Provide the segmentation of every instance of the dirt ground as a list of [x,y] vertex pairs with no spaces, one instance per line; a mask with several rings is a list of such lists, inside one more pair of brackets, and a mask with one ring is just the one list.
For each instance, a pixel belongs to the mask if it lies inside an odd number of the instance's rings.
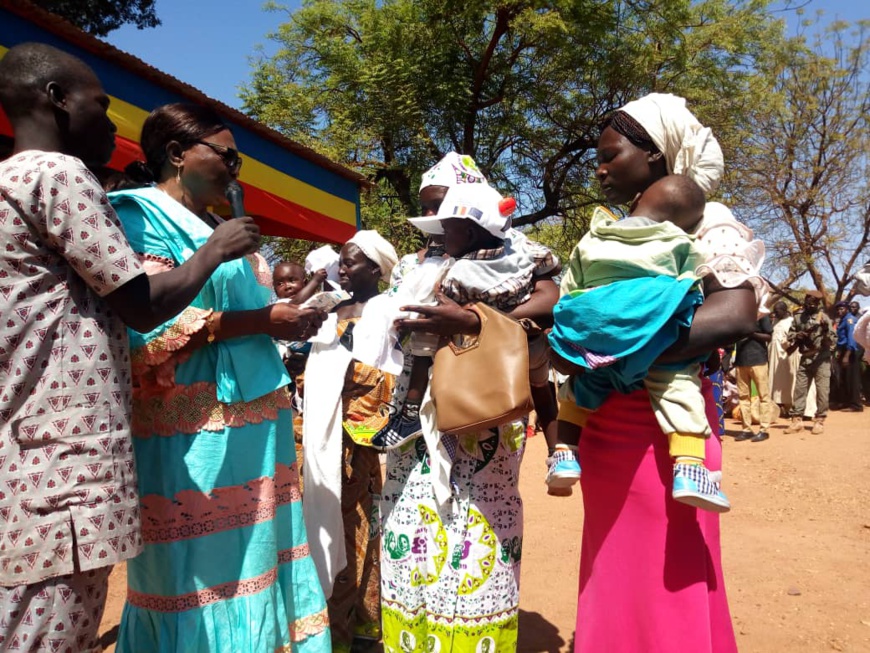
[[[725,440],[724,489],[732,502],[733,510],[722,519],[725,576],[739,649],[743,653],[819,653],[835,651],[870,653],[870,421],[870,410],[860,414],[835,412],[830,415],[824,436],[812,436],[809,431],[787,436],[782,422],[771,429],[771,439],[763,443],[733,442],[739,426],[729,420]],[[521,484],[526,514],[522,580],[520,653],[569,651],[574,628],[583,502],[579,494],[563,499],[548,497],[543,483],[545,448],[542,436],[530,439]],[[125,593],[125,571],[121,565],[113,572],[107,606],[102,625],[103,642],[112,652]]]

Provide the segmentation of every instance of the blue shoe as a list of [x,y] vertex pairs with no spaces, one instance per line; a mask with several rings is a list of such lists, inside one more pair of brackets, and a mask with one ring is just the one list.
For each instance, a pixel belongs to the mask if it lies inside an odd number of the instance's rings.
[[422,426],[418,414],[414,417],[410,417],[403,412],[405,411],[399,411],[392,416],[384,427],[373,436],[371,442],[371,446],[381,451],[387,451],[398,447],[413,438],[419,436],[422,432]]
[[548,493],[558,496],[567,496],[571,493],[558,492],[557,490],[564,489],[570,490],[572,485],[578,482],[581,476],[581,469],[575,452],[570,450],[558,449],[547,460],[548,470],[546,481],[548,488]]
[[721,472],[710,472],[704,465],[692,465],[678,462],[674,467],[674,474],[672,496],[674,500],[701,509],[719,513],[728,512],[731,508],[730,503],[720,488]]

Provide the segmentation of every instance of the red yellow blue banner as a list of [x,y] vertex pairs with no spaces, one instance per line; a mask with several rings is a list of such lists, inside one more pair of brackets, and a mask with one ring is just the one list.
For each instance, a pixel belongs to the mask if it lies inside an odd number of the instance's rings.
[[[38,10],[19,11],[14,3],[0,0],[0,58],[16,43],[31,41],[44,42],[64,50],[86,61],[95,71],[111,99],[109,115],[117,126],[116,149],[110,164],[111,169],[121,170],[132,161],[143,158],[138,143],[142,125],[150,110],[170,102],[192,102],[211,105],[224,117],[232,132],[244,161],[239,179],[245,191],[246,212],[255,217],[265,234],[337,243],[345,242],[357,229],[359,210],[359,187],[365,180],[355,173],[335,164],[223,105],[207,98],[198,91],[56,18]],[[11,124],[0,110],[0,135],[12,136]]]

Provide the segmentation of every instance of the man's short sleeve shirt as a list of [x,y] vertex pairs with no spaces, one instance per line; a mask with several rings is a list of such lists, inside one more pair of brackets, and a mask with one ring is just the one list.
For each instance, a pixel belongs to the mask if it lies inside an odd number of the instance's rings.
[[117,217],[98,182],[79,159],[55,153],[26,151],[0,163],[0,584],[7,586],[33,583],[49,577],[106,566],[136,554],[141,549],[135,473],[129,424],[131,379],[128,344],[125,325],[102,298],[143,272],[136,256],[130,248]]

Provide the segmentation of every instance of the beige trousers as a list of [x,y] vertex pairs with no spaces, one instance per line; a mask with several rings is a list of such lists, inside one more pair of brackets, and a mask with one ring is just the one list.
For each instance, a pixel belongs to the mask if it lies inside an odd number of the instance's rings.
[[759,401],[759,418],[761,430],[767,431],[773,419],[777,416],[778,407],[772,402],[769,383],[769,371],[767,363],[761,365],[749,367],[736,367],[737,384],[742,425],[744,430],[751,430],[752,424],[751,397],[751,382],[754,381],[758,391]]

